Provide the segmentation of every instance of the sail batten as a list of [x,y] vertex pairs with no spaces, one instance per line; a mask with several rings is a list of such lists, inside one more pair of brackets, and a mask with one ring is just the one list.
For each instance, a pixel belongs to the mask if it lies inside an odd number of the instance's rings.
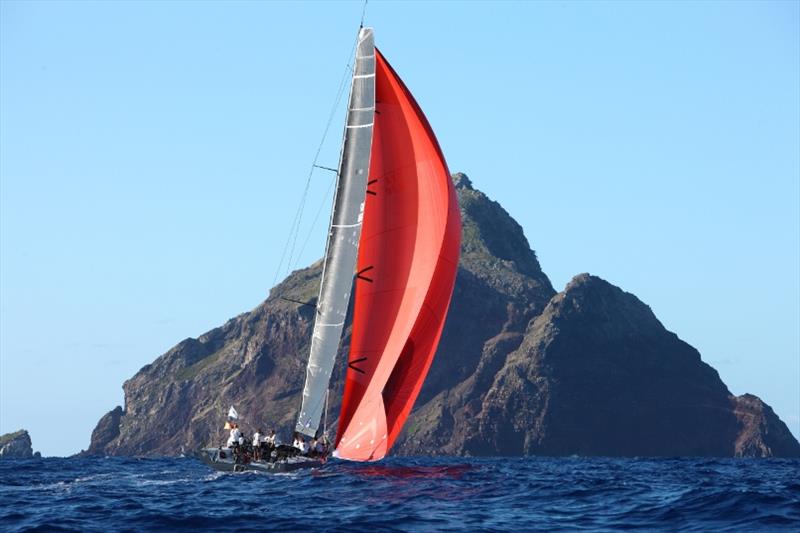
[[335,196],[317,307],[317,314],[313,331],[300,414],[295,430],[311,437],[316,435],[323,412],[326,394],[339,345],[350,299],[362,225],[363,210],[369,172],[375,105],[375,58],[373,32],[368,28],[362,28],[359,33],[354,72],[348,106],[348,112]]

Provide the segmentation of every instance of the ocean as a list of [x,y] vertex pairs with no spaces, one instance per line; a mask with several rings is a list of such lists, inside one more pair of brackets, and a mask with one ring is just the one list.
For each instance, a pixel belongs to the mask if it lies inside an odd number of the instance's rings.
[[549,458],[435,458],[392,458],[376,464],[357,464],[332,461],[319,470],[273,475],[257,473],[224,474],[213,471],[193,458],[56,458],[0,461],[0,528],[4,531],[253,531],[276,530],[303,532],[334,531],[497,531],[612,530],[623,529],[701,531],[800,531],[800,460]]

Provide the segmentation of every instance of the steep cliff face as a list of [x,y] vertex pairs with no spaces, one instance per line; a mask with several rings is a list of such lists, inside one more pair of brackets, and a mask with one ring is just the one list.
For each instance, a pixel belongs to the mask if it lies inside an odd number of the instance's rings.
[[84,453],[90,455],[102,455],[109,446],[120,434],[120,424],[123,413],[122,407],[118,406],[100,419],[92,433],[89,449]]
[[[701,361],[697,351],[664,329],[648,307],[637,298],[596,277],[581,274],[562,293],[556,294],[519,226],[501,207],[475,188],[464,174],[454,174],[463,220],[462,252],[453,299],[438,352],[406,429],[393,451],[398,454],[454,454],[721,455],[800,455],[800,446],[769,407],[753,396],[732,397],[714,370]],[[313,308],[282,299],[315,302],[322,264],[295,272],[273,290],[264,304],[195,339],[186,339],[124,383],[126,405],[101,418],[87,453],[129,455],[168,454],[218,442],[228,405],[235,405],[248,425],[283,430],[285,439],[297,415],[313,319]],[[350,332],[348,324],[332,379],[331,421],[335,424]]]
[[[103,418],[93,437],[88,453],[117,455],[176,454],[183,450],[217,442],[229,405],[235,405],[246,421],[256,424],[288,426],[295,415],[305,373],[305,363],[313,318],[313,308],[272,297],[251,312],[243,314],[195,339],[186,339],[124,383],[125,409],[118,408]],[[283,297],[307,301],[316,293],[321,265],[317,264],[309,268],[296,272],[272,292]]]

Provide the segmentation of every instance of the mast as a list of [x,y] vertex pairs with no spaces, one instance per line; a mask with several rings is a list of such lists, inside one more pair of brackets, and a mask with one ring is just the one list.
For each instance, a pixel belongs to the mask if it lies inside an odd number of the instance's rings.
[[360,238],[372,143],[375,103],[375,52],[372,28],[361,28],[359,32],[338,175],[336,192],[323,269],[300,414],[295,430],[308,436],[315,436],[322,416],[331,374],[340,342],[351,294]]
[[324,410],[323,417],[323,437],[326,442],[327,440],[327,424],[328,414],[329,394],[329,390],[330,389],[326,390]]

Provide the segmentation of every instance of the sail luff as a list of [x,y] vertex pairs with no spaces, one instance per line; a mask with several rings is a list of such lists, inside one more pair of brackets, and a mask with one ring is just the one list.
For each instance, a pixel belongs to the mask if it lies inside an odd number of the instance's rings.
[[336,193],[326,249],[326,254],[307,369],[300,414],[295,430],[311,437],[316,434],[324,408],[325,398],[341,337],[349,303],[357,257],[369,169],[373,130],[375,102],[375,56],[373,32],[371,28],[361,28],[358,38]]

